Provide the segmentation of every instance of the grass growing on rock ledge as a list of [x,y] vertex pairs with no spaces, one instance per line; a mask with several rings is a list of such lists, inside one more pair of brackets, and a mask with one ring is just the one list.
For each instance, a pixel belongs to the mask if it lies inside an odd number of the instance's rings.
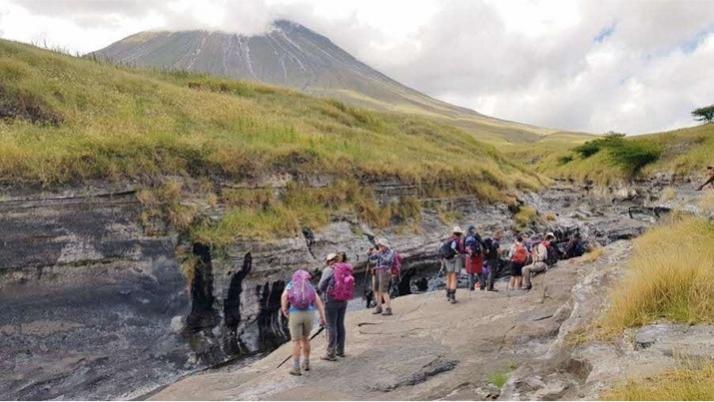
[[602,399],[607,400],[631,400],[635,401],[648,400],[714,400],[714,362],[709,362],[700,367],[687,367],[675,369],[653,377],[642,380],[630,380],[605,393]]
[[602,325],[606,333],[615,334],[620,333],[624,328],[644,325],[659,320],[687,323],[714,323],[714,241],[714,223],[702,218],[687,217],[673,218],[673,222],[652,229],[635,241],[634,255],[629,262],[627,275],[612,293],[612,305],[603,320]]

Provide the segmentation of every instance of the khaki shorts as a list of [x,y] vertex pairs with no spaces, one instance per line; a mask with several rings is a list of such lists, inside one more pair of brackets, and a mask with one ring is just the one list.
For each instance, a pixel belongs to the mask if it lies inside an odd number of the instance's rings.
[[313,327],[314,319],[314,311],[307,310],[303,311],[290,312],[289,316],[288,325],[292,341],[296,341],[305,338],[309,337]]
[[374,292],[387,293],[389,292],[389,287],[391,279],[391,273],[389,269],[375,269],[374,285],[374,289],[373,287]]
[[452,259],[448,260],[444,260],[445,264],[445,269],[446,273],[455,273],[459,274],[464,266],[464,259],[462,255],[455,255]]

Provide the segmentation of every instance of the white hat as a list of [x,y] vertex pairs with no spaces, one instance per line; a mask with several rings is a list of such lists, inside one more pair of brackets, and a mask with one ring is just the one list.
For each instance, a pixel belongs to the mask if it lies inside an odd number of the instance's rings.
[[452,233],[457,233],[462,234],[464,233],[463,229],[460,228],[462,227],[456,226],[455,226],[452,231]]
[[548,232],[548,234],[547,232],[545,236],[546,238],[548,237],[552,237],[554,240],[556,237],[553,232]]
[[337,254],[335,253],[329,253],[326,257],[326,259],[325,260],[329,262],[337,258]]
[[389,248],[390,246],[388,240],[385,238],[380,238],[376,240],[376,244],[379,245]]

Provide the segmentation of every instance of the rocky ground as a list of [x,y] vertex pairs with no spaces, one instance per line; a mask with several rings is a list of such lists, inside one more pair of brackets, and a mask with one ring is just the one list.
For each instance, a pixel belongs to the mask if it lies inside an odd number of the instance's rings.
[[[175,233],[147,235],[138,222],[142,209],[132,188],[97,188],[47,192],[6,192],[0,201],[0,245],[0,332],[3,341],[0,350],[0,399],[127,398],[140,395],[187,374],[259,351],[271,351],[288,337],[277,307],[281,290],[294,267],[319,268],[326,253],[344,249],[358,269],[363,269],[371,229],[349,216],[340,217],[319,230],[265,244],[238,241],[215,256],[202,244],[182,244]],[[592,320],[592,314],[571,315],[569,311],[598,311],[600,304],[576,304],[572,290],[587,282],[588,273],[600,272],[608,260],[614,272],[620,272],[617,263],[628,254],[627,240],[641,234],[655,218],[646,207],[662,203],[654,196],[667,183],[651,182],[637,188],[614,189],[603,195],[572,183],[560,182],[540,194],[521,194],[521,203],[535,207],[542,216],[556,216],[531,228],[538,231],[577,227],[590,241],[608,246],[605,257],[591,266],[572,261],[562,262],[551,272],[536,279],[536,289],[528,293],[475,293],[454,307],[446,304],[442,293],[402,296],[395,302],[397,315],[388,319],[360,311],[349,314],[351,357],[333,368],[316,361],[314,373],[299,379],[288,377],[282,368],[275,372],[276,360],[284,359],[286,346],[244,370],[233,366],[188,378],[159,392],[155,397],[234,398],[287,398],[296,387],[306,399],[334,397],[365,398],[489,398],[500,394],[489,378],[518,368],[503,393],[514,398],[538,391],[538,387],[524,388],[518,379],[559,391],[545,395],[571,395],[583,372],[566,381],[564,392],[546,376],[530,380],[520,367],[557,356],[579,361],[585,358],[556,350],[574,319]],[[440,199],[422,199],[422,218],[416,233],[393,227],[373,234],[386,235],[405,258],[405,278],[428,273],[435,263],[438,244],[451,227],[438,216],[441,209],[459,210],[461,224],[475,223],[485,235],[505,228],[507,244],[510,240],[513,212],[506,204],[486,205],[470,196]],[[178,247],[190,250],[201,261],[188,289],[179,267]],[[415,196],[412,189],[385,183],[374,188],[384,203],[401,196]],[[631,216],[631,209],[645,207],[645,220]],[[680,204],[693,204],[686,199],[675,199]],[[560,360],[549,365],[560,370]]]
[[[277,367],[290,353],[289,345],[285,345],[258,362],[237,372],[214,371],[184,379],[154,395],[151,399],[296,399],[402,399],[496,399],[501,391],[492,384],[494,377],[525,365],[536,357],[546,354],[560,335],[562,325],[573,318],[575,293],[571,290],[578,285],[587,274],[621,262],[630,253],[630,242],[622,241],[611,244],[601,259],[592,264],[584,264],[577,259],[562,262],[544,275],[536,276],[533,291],[504,291],[505,283],[499,282],[500,292],[460,291],[458,305],[449,305],[441,291],[398,298],[395,302],[393,317],[374,316],[367,310],[350,313],[347,320],[348,336],[348,356],[336,363],[322,361],[313,356],[313,370],[300,377],[289,376],[287,366]],[[325,348],[325,336],[318,336],[313,344],[316,356]],[[547,389],[539,399],[557,396]],[[579,373],[580,367],[573,362],[573,370]]]

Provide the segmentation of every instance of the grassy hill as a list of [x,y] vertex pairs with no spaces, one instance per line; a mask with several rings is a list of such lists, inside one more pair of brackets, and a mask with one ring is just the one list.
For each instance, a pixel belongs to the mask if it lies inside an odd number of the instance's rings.
[[554,143],[539,143],[526,149],[504,149],[512,157],[532,164],[537,172],[553,177],[559,177],[580,180],[591,180],[599,184],[607,184],[630,179],[639,175],[648,176],[657,173],[666,173],[680,176],[687,176],[702,170],[707,166],[714,164],[714,123],[666,132],[620,138],[615,136],[594,138],[588,141],[580,139]]
[[130,36],[94,53],[97,57],[135,66],[208,73],[213,75],[289,87],[316,96],[337,99],[351,105],[379,111],[395,112],[423,116],[442,123],[458,127],[474,135],[478,140],[499,145],[505,143],[533,143],[557,131],[494,118],[429,97],[390,78],[358,60],[325,37],[299,24],[283,20],[275,22],[269,31],[261,35],[247,36],[215,31],[143,32]]
[[[540,179],[469,134],[454,127],[411,115],[374,112],[348,106],[338,101],[311,97],[290,90],[182,72],[170,73],[117,67],[85,59],[79,59],[12,42],[0,41],[0,183],[7,185],[53,185],[99,179],[111,181],[131,180],[150,184],[165,176],[188,177],[207,181],[254,182],[276,175],[289,175],[298,184],[316,176],[332,178],[335,184],[316,193],[297,185],[280,197],[268,193],[267,200],[255,200],[255,195],[218,193],[211,196],[226,204],[230,220],[221,227],[220,237],[227,240],[237,229],[250,236],[281,230],[295,230],[305,222],[317,225],[327,220],[327,211],[344,209],[356,212],[366,220],[386,224],[413,204],[409,199],[392,206],[376,205],[368,189],[358,184],[387,179],[419,185],[425,191],[449,191],[473,194],[488,200],[504,199],[508,190],[532,186]],[[151,205],[177,204],[164,199],[161,194],[180,194],[180,189],[170,186],[155,194],[143,194],[142,200]],[[192,218],[177,214],[172,221],[188,225]]]

